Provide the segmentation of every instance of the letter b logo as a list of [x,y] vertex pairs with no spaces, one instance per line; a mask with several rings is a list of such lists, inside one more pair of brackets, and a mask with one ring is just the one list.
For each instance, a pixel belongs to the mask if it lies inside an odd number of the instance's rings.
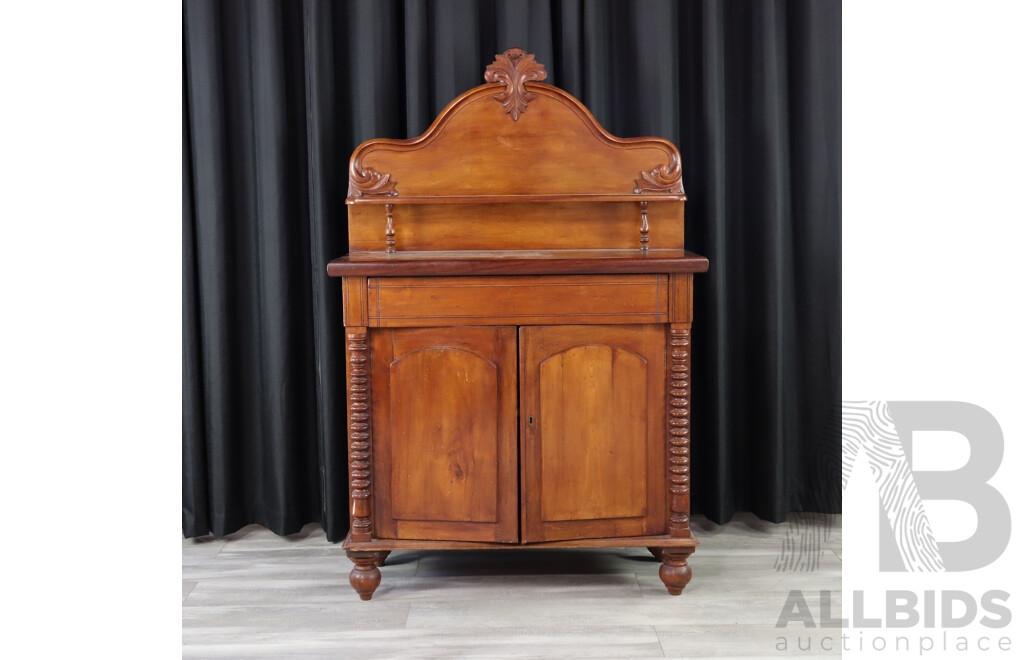
[[[882,514],[880,528],[880,570],[886,571],[968,571],[984,567],[999,557],[1008,545],[1011,523],[1009,507],[1001,494],[987,482],[997,471],[1003,457],[1003,434],[996,419],[982,407],[962,402],[846,402],[843,411],[843,483],[845,487],[858,454],[865,453],[878,489]],[[912,436],[915,431],[951,431],[961,434],[969,443],[970,453],[967,463],[959,469],[950,471],[912,471]],[[922,502],[926,500],[957,500],[969,504],[977,513],[977,529],[970,538],[956,542],[936,542]]]

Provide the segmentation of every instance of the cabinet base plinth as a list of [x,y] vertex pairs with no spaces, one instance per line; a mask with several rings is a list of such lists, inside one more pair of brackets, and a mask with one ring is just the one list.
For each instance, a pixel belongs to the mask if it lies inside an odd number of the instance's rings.
[[375,538],[369,541],[353,541],[350,535],[345,538],[341,547],[347,551],[360,551],[389,552],[393,550],[449,550],[504,549],[560,548],[635,547],[647,547],[653,550],[668,548],[695,548],[700,544],[692,533],[687,537],[675,537],[666,535],[563,540],[521,543],[395,539],[381,539]]
[[699,544],[692,533],[688,539],[668,536],[652,536],[569,540],[534,543],[497,543],[395,539],[373,539],[369,541],[352,541],[350,535],[342,542],[348,558],[355,564],[350,574],[350,583],[362,600],[370,600],[381,580],[381,573],[379,569],[392,550],[471,550],[488,549],[501,550],[518,549],[646,547],[661,564],[659,575],[671,595],[679,595],[693,576],[687,561]]

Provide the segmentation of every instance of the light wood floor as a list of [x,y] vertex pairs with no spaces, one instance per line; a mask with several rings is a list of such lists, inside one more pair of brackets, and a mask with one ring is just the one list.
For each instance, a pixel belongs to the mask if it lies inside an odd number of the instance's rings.
[[[693,523],[701,545],[690,560],[694,579],[679,597],[669,597],[657,575],[658,565],[645,549],[605,549],[502,551],[396,551],[389,557],[373,601],[361,602],[346,580],[351,566],[339,545],[327,542],[320,527],[312,524],[295,536],[281,537],[254,525],[224,539],[183,540],[182,566],[184,658],[302,657],[307,658],[576,658],[746,657],[792,655],[808,658],[824,654],[815,635],[812,642],[803,626],[774,627],[791,589],[802,589],[811,611],[817,616],[820,590],[841,591],[841,516],[795,515],[777,526],[748,515],[740,515],[722,527],[695,516]],[[821,551],[794,555],[795,548],[811,538]],[[780,558],[799,559],[798,570],[779,570]],[[775,649],[781,635],[789,642],[788,654]],[[809,652],[797,649],[798,638],[813,645]],[[835,593],[833,612],[838,614],[839,593]]]

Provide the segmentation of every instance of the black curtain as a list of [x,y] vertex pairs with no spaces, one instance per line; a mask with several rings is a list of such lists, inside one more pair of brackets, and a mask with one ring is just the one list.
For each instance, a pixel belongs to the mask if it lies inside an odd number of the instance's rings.
[[326,262],[346,252],[346,161],[356,144],[373,137],[419,136],[450,99],[479,83],[495,53],[521,46],[547,66],[548,82],[572,92],[615,136],[663,136],[679,145],[687,194],[687,247],[711,258],[711,271],[696,278],[693,371],[693,511],[723,522],[742,509],[776,522],[793,510],[839,511],[837,405],[840,395],[840,3],[836,0],[718,1],[440,0],[305,2],[185,0],[184,11],[183,242],[183,526],[185,536],[224,535],[255,522],[284,535],[319,521],[332,541],[343,539],[348,527],[343,331],[340,281],[326,277]]

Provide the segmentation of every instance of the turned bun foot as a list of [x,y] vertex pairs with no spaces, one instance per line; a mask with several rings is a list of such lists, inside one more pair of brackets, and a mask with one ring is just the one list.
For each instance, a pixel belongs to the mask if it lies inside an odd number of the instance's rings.
[[387,558],[391,553],[391,551],[379,551],[378,554],[378,558],[376,563],[377,567],[384,566]]
[[687,563],[687,558],[693,553],[693,549],[678,549],[664,548],[662,552],[662,565],[659,571],[660,578],[665,585],[670,595],[680,595],[683,589],[690,581],[693,573]]
[[381,574],[377,566],[383,560],[378,552],[356,552],[348,551],[348,557],[355,564],[349,576],[349,581],[354,590],[358,593],[360,599],[366,601],[370,600],[374,592],[381,582]]
[[647,547],[648,550],[652,555],[657,562],[662,562],[664,558],[663,553],[664,548],[652,547]]

